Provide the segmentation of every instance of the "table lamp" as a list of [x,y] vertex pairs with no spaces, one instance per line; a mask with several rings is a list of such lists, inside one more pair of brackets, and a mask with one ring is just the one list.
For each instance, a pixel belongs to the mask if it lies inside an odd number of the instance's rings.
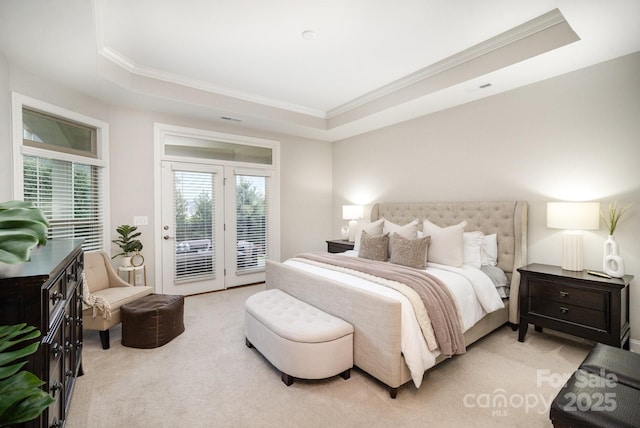
[[363,217],[363,207],[358,205],[343,205],[343,220],[349,220],[349,234],[348,239],[351,243],[355,241],[355,236],[357,224],[357,220]]
[[583,271],[583,241],[582,230],[597,230],[599,227],[599,202],[549,202],[547,205],[547,227],[565,230],[563,234],[563,256],[562,269],[573,271]]

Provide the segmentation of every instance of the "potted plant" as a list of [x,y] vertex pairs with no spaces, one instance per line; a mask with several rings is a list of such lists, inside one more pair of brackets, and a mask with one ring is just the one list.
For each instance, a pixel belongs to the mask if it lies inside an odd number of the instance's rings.
[[111,241],[120,247],[121,252],[113,256],[112,259],[118,256],[123,256],[123,266],[131,266],[131,254],[138,254],[143,249],[143,245],[140,240],[136,239],[142,233],[137,231],[137,227],[125,224],[117,227],[116,232],[120,235],[118,239]]
[[36,339],[41,335],[40,331],[23,323],[10,326],[0,326],[0,426],[2,427],[29,421],[39,416],[54,400],[47,392],[44,391],[39,387],[45,383],[32,373],[21,369],[27,361],[14,362],[35,353],[39,345],[38,340],[21,348],[15,349],[15,344]]

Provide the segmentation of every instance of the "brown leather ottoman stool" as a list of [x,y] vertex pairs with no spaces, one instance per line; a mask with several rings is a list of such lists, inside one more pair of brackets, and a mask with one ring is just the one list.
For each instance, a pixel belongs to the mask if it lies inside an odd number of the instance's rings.
[[185,329],[183,320],[184,310],[184,297],[180,295],[151,294],[121,307],[122,329],[122,345],[137,348],[148,349],[163,346],[182,333]]

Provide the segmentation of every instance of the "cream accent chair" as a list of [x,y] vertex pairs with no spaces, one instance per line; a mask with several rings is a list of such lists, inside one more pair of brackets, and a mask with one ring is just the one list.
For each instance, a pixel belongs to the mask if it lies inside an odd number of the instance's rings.
[[106,319],[99,313],[94,318],[92,306],[83,310],[83,329],[99,331],[103,349],[109,349],[109,328],[121,323],[120,307],[152,293],[153,288],[146,286],[134,286],[121,279],[111,266],[110,260],[106,253],[102,252],[85,253],[84,271],[88,287],[92,295],[101,296],[107,300],[111,306],[111,319]]

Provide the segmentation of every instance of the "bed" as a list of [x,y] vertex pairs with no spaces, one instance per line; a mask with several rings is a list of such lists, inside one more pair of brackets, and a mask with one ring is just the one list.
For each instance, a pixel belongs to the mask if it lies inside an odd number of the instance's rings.
[[[290,260],[283,263],[268,260],[266,267],[266,287],[281,289],[297,298],[351,323],[354,327],[354,365],[366,372],[386,385],[392,398],[395,398],[399,387],[412,380],[416,381],[415,368],[409,369],[402,349],[407,346],[401,328],[406,317],[402,304],[398,299],[366,289],[354,287],[330,275],[322,275],[302,269]],[[479,231],[486,235],[496,234],[497,246],[497,266],[505,273],[510,286],[507,298],[502,300],[504,307],[486,314],[463,334],[464,345],[468,346],[506,323],[517,326],[519,277],[517,268],[526,264],[527,232],[527,203],[522,201],[503,201],[497,202],[383,203],[375,204],[371,211],[371,222],[384,219],[398,225],[404,225],[418,218],[420,225],[425,218],[441,227],[457,225],[466,220],[465,232]],[[448,355],[441,354],[436,357],[434,365],[446,359]]]

